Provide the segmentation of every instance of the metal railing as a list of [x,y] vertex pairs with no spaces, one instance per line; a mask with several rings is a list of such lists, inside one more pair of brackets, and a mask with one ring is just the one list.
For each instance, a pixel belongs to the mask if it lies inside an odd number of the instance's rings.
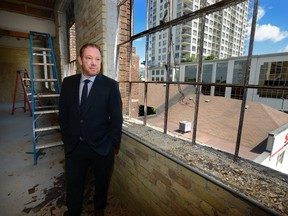
[[[118,44],[117,50],[120,50],[121,46],[130,44],[130,53],[132,53],[132,42],[146,36],[146,54],[145,77],[145,81],[136,81],[131,79],[131,61],[130,64],[130,76],[129,81],[118,80],[121,83],[125,83],[129,84],[129,94],[131,94],[132,84],[144,84],[144,113],[143,122],[145,126],[147,122],[147,94],[148,84],[158,83],[159,84],[165,84],[166,88],[165,95],[165,106],[164,125],[163,132],[167,133],[169,90],[170,85],[178,85],[183,84],[188,85],[192,85],[196,87],[196,94],[192,140],[192,144],[196,143],[197,130],[198,124],[199,103],[201,88],[204,85],[201,80],[202,75],[203,55],[203,42],[205,26],[205,16],[220,10],[245,2],[250,0],[223,0],[214,4],[200,8],[200,9],[172,20],[171,19],[165,23],[149,29],[149,25],[147,24],[147,29],[141,33],[133,35],[131,33],[129,40],[123,42]],[[198,77],[196,82],[170,82],[170,73],[167,73],[166,81],[162,82],[148,81],[148,51],[149,37],[158,31],[168,30],[169,40],[171,40],[171,31],[172,27],[185,23],[194,19],[200,19],[200,35],[198,59]],[[205,83],[205,85],[223,87],[236,87],[242,89],[243,93],[238,127],[237,132],[237,137],[234,155],[234,161],[237,161],[239,154],[245,111],[247,95],[247,91],[249,88],[264,89],[275,89],[288,90],[288,87],[276,87],[270,86],[252,85],[248,83],[249,79],[254,41],[258,7],[258,0],[255,0],[254,3],[252,20],[247,62],[247,66],[243,76],[245,81],[241,84],[215,83]],[[166,71],[170,71],[172,66],[171,63],[171,47],[169,47],[167,54],[167,60]],[[150,7],[150,1],[147,1],[147,10],[148,12]],[[172,8],[171,6],[168,14],[173,14]],[[147,11],[147,22],[149,24],[149,15]],[[133,8],[131,5],[131,14],[133,14]],[[170,4],[172,5],[173,0],[170,0]],[[134,4],[132,0],[130,4]],[[132,28],[130,32],[134,32]],[[131,112],[131,107],[128,108]],[[122,3],[119,7],[123,4],[123,0]]]

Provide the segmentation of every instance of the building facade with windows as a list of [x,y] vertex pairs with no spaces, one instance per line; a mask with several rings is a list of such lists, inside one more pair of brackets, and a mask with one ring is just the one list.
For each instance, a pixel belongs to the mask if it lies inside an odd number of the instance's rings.
[[[205,25],[203,53],[204,56],[208,56],[212,55],[219,59],[227,58],[231,57],[242,56],[244,51],[245,45],[246,29],[248,21],[249,0],[245,2],[211,14],[206,15],[205,20]],[[150,66],[160,66],[165,64],[169,61],[173,63],[177,64],[183,61],[191,60],[191,58],[197,58],[199,45],[199,37],[201,37],[200,26],[200,19],[195,19],[172,28],[171,32],[167,29],[153,34],[150,39],[149,56],[150,57],[149,62]],[[150,15],[150,28],[154,27],[173,19],[180,17],[184,15],[198,10],[203,7],[200,0],[174,0],[171,10],[169,1],[165,0],[151,0]],[[216,3],[219,0],[207,0],[208,5]],[[171,59],[168,61],[168,49],[171,49]],[[173,14],[169,15],[171,11]]]
[[[274,89],[288,86],[288,52],[284,53],[278,53],[252,56],[249,80],[249,85],[254,85],[263,86],[260,88],[249,88],[247,92],[247,101],[260,102],[276,109],[283,111],[288,112],[288,90]],[[244,74],[246,70],[247,62],[247,57],[241,56],[243,57],[235,57],[227,59],[212,60],[203,62],[201,81],[203,84],[201,87],[201,95],[219,96],[242,100],[243,98],[243,88],[236,85],[244,84]],[[196,82],[198,75],[198,63],[196,62],[181,63],[179,67],[172,69],[170,77],[173,82]],[[160,67],[149,68],[148,79],[152,81],[166,81],[166,68],[164,66]],[[229,87],[222,86],[219,84],[231,84],[236,86]],[[214,82],[217,85],[213,85]]]

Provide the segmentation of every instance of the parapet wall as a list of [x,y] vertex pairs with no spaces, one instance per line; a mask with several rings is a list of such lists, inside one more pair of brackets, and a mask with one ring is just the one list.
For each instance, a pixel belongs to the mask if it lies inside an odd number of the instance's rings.
[[214,179],[188,166],[164,152],[146,143],[142,140],[130,133],[123,132],[121,147],[119,152],[115,160],[115,165],[111,185],[114,192],[121,197],[121,199],[127,206],[132,215],[150,216],[189,215],[277,215],[277,213],[246,197],[236,192]]

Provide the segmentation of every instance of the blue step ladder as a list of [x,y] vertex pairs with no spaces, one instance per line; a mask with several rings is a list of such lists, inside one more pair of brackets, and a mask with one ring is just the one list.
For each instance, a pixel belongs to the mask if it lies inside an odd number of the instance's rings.
[[33,144],[34,163],[36,166],[39,157],[44,149],[62,145],[60,129],[58,118],[59,111],[58,108],[58,102],[60,94],[60,86],[57,71],[52,41],[50,34],[44,33],[34,32],[30,31],[30,76],[32,87],[31,91],[32,93],[32,110]]

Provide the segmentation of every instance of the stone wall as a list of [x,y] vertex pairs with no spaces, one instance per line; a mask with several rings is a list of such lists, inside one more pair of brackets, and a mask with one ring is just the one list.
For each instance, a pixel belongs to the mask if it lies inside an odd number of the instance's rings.
[[115,161],[115,165],[111,185],[113,189],[119,196],[123,202],[127,205],[131,215],[139,215],[144,216],[148,215],[167,216],[182,215],[180,216],[198,215],[272,215],[272,213],[249,199],[245,199],[245,196],[240,196],[237,192],[222,186],[215,179],[209,178],[201,173],[189,168],[156,148],[139,140],[136,136],[123,132],[121,148]]

